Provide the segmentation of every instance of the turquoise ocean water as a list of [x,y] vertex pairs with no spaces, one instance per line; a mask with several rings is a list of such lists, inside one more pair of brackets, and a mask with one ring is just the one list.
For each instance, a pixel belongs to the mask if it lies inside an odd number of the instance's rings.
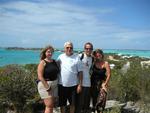
[[[39,63],[39,61],[40,51],[36,50],[12,50],[0,49],[0,66],[4,66],[10,64],[24,64]],[[103,51],[105,52],[103,53],[114,53],[122,55],[138,56],[141,57],[150,58],[150,50],[120,50],[112,49],[108,49]],[[53,54],[53,58],[56,59],[58,56],[59,55],[62,53],[58,51]],[[80,50],[82,49],[78,49],[76,50]]]

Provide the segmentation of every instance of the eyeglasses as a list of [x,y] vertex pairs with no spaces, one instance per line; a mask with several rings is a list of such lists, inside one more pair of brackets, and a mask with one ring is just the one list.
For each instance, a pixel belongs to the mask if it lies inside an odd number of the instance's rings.
[[85,48],[85,50],[94,50],[91,48]]
[[66,49],[73,49],[73,47],[66,47]]

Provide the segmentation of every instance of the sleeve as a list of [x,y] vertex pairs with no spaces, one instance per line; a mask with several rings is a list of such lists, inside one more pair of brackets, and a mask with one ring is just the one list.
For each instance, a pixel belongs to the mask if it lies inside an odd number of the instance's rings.
[[78,54],[77,63],[77,70],[78,72],[83,71],[83,65],[81,60],[80,59],[79,55]]
[[57,61],[61,60],[60,59],[60,55],[59,55],[56,60]]
[[57,59],[56,60],[56,61],[60,68],[61,60],[61,56],[63,55],[59,55]]

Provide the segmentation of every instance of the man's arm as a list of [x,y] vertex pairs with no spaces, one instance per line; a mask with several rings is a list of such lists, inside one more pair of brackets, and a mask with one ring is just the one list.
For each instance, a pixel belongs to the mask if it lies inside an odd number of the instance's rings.
[[77,93],[80,93],[82,90],[82,84],[83,76],[83,72],[81,70],[78,74],[78,80],[79,82],[77,88]]

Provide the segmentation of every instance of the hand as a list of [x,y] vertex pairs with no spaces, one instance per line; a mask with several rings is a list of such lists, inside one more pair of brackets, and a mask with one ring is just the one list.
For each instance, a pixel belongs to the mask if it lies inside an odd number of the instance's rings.
[[49,92],[51,89],[51,87],[50,87],[47,89],[45,90]]
[[107,93],[107,87],[108,87],[107,83],[102,83],[102,89],[104,89]]
[[101,85],[107,88],[108,86],[109,85],[105,82]]
[[82,87],[80,83],[77,87],[77,91],[78,95],[82,90]]

